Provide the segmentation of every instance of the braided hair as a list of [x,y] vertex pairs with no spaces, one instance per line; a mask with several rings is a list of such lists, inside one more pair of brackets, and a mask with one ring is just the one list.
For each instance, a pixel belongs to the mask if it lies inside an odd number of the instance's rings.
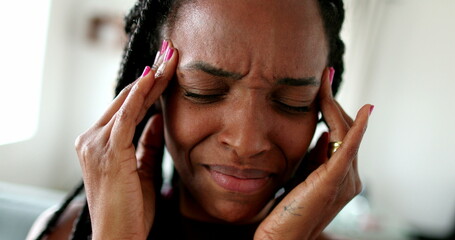
[[[171,29],[175,23],[177,18],[177,14],[180,7],[191,0],[138,0],[125,18],[125,31],[129,40],[124,50],[115,90],[117,96],[122,89],[139,77],[144,67],[152,62],[156,53],[160,49],[160,44],[165,37],[162,35],[165,28]],[[344,9],[344,5],[342,0],[318,0],[320,14],[323,20],[329,52],[327,58],[327,65],[336,69],[332,85],[332,92],[336,94],[342,81],[342,75],[344,71],[343,57],[345,50],[345,46],[340,37],[340,33],[345,16]],[[77,221],[74,225],[71,239],[89,239],[91,234],[91,224],[87,203],[80,214]],[[41,239],[52,231],[59,218],[70,203],[82,190],[83,184],[81,183],[67,198],[48,223],[46,227],[37,239]],[[157,109],[152,107],[148,112],[143,121],[139,123],[136,129],[133,144],[137,143],[147,121],[153,114],[157,113]]]

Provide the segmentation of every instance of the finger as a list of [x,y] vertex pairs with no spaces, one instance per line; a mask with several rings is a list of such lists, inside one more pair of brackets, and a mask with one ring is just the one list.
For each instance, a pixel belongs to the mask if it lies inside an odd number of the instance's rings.
[[[336,105],[337,105],[340,112],[342,114],[345,121],[348,125],[350,127],[352,127],[354,121],[353,120],[345,111],[338,101],[335,100]],[[357,158],[355,158],[352,163],[353,168],[356,173],[358,173],[357,162]]]
[[359,148],[365,132],[367,128],[369,116],[371,111],[373,107],[372,105],[364,105],[359,111],[353,124],[353,125],[344,138],[341,146],[328,162],[328,167],[329,171],[334,172],[333,176],[339,176],[346,175],[350,168],[352,162],[356,159]]
[[288,190],[292,189],[303,181],[316,169],[327,160],[327,154],[322,153],[327,151],[328,137],[328,133],[324,132],[319,138],[314,148],[308,153],[308,157],[305,157],[300,164],[295,174],[291,183],[285,188]]
[[321,111],[327,124],[330,131],[330,141],[341,141],[349,130],[349,126],[346,122],[343,115],[337,105],[333,97],[331,88],[330,83],[330,71],[328,68],[324,71],[323,78],[320,93]]
[[354,121],[353,120],[345,111],[342,107],[338,102],[339,101],[335,101],[335,102],[337,105],[339,109],[339,110],[343,116],[344,120],[348,123],[349,126],[352,126]]
[[142,120],[147,113],[148,109],[156,102],[159,97],[163,92],[172,78],[175,72],[178,57],[178,53],[173,47],[172,41],[171,43],[169,40],[165,50],[158,52],[161,56],[158,56],[155,60],[154,65],[158,65],[158,69],[152,67],[150,75],[154,78],[154,83],[153,87],[150,91],[145,99],[143,107],[138,116],[138,121],[135,123],[138,124]]
[[[136,153],[138,172],[141,182],[142,189],[143,191],[144,201],[151,202],[159,192],[161,190],[162,182],[162,160],[164,145],[164,131],[162,115],[160,114],[156,114],[150,118],[145,127],[140,139]],[[154,211],[152,208],[150,212]],[[151,221],[154,219],[148,219]]]
[[101,117],[95,124],[97,126],[103,126],[107,124],[112,118],[114,115],[120,108],[124,102],[128,95],[131,90],[131,89],[138,80],[135,80],[134,82],[126,86],[118,95],[112,102],[104,113]]
[[[166,52],[166,56],[160,66],[156,73],[152,70],[149,74],[139,80],[131,90],[125,101],[117,113],[116,113],[114,125],[112,131],[113,144],[120,145],[117,147],[124,148],[130,146],[134,135],[136,125],[141,121],[150,107],[160,96],[166,87],[170,79],[172,78],[177,62],[176,50],[169,47]],[[160,67],[162,69],[161,75],[155,75],[160,71]]]
[[139,116],[143,108],[145,108],[148,106],[144,106],[145,99],[154,83],[155,78],[150,74],[144,77],[143,77],[133,86],[125,100],[117,112],[116,112],[111,120],[112,127],[112,131],[111,136],[114,144],[125,148],[121,143],[126,143],[128,147],[132,141]]
[[157,70],[154,72],[156,80],[156,91],[152,91],[149,95],[146,101],[147,105],[152,105],[158,98],[167,86],[169,81],[173,78],[177,66],[178,60],[178,50],[174,49],[171,41],[169,41],[168,46],[169,50],[164,52],[162,59],[160,59],[160,64]]
[[161,114],[156,114],[150,118],[146,125],[142,134],[137,148],[136,155],[138,163],[138,168],[141,173],[145,176],[156,176],[161,177],[161,167],[164,144],[164,134],[163,119]]

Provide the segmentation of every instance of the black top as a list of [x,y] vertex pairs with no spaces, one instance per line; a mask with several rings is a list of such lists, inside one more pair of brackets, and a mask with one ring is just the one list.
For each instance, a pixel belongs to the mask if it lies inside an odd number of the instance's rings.
[[[253,224],[239,225],[202,222],[185,217],[180,213],[179,204],[179,199],[178,194],[173,194],[169,197],[160,196],[157,200],[157,208],[154,223],[148,237],[151,240],[209,240],[252,240],[259,223]],[[91,239],[92,230],[89,211],[87,203],[86,203],[77,220],[73,227],[72,236],[68,239]],[[47,230],[43,231],[42,236],[46,235],[52,229],[54,224],[49,224]],[[66,206],[62,206],[62,212],[65,210]],[[57,220],[59,216],[55,216]]]
[[[213,223],[203,222],[187,218],[181,215],[179,207],[179,198],[178,194],[173,194],[169,197],[165,197],[158,194],[156,214],[153,226],[149,234],[148,239],[157,240],[172,240],[176,239],[183,240],[212,240],[210,239],[222,240],[226,239],[233,240],[252,240],[259,223],[253,224],[240,225]],[[73,227],[72,236],[68,239],[91,239],[92,231],[88,204],[86,203]],[[53,231],[61,215],[74,200],[84,189],[84,185],[82,181],[66,198],[60,207],[48,222],[46,227],[36,239],[42,239],[48,234]],[[285,193],[275,200],[275,204],[279,203],[287,193],[306,178],[310,172],[302,163],[296,174],[284,187]],[[178,182],[178,174],[174,174],[173,182]],[[174,193],[178,193],[178,189],[174,188]]]
[[226,239],[233,240],[248,240],[252,240],[258,224],[235,225],[231,224],[213,223],[203,222],[195,220],[182,216],[179,209],[178,196],[174,196],[170,198],[162,198],[159,202],[153,226],[148,239],[152,240],[177,239],[194,240],[192,239],[203,240],[209,240],[213,239],[220,240]]

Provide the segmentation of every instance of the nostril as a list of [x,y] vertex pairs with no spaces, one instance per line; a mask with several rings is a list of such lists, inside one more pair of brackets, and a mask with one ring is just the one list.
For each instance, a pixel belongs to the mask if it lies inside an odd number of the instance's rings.
[[229,151],[233,150],[231,146],[231,144],[230,144],[226,141],[220,141],[220,142],[222,146],[225,150],[229,150]]
[[250,156],[248,157],[250,158],[254,158],[259,157],[266,153],[266,150],[262,150],[264,151],[261,151],[257,153]]
[[270,133],[272,130],[269,123],[270,119],[265,119],[263,114],[257,112],[258,107],[248,101],[243,107],[238,107],[231,112],[224,120],[222,129],[218,133],[218,143],[224,148],[234,152],[240,158],[248,158],[257,157],[262,155],[271,149],[271,139],[269,139]]
[[219,142],[222,148],[228,151],[233,152],[236,156],[240,158],[255,158],[261,156],[271,149],[271,145],[268,139],[264,137],[260,137],[256,136],[242,134],[234,135],[229,135],[225,134],[219,136]]

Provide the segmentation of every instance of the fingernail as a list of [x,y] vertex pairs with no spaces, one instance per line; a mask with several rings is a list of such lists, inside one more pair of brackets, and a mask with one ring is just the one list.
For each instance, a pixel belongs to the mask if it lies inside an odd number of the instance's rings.
[[162,54],[167,50],[169,43],[167,40],[163,40],[160,52],[160,54]]
[[172,57],[174,52],[174,49],[169,47],[168,48],[166,51],[165,59],[164,60],[165,62],[169,61]]
[[161,77],[163,75],[168,61],[171,59],[174,52],[174,49],[173,49],[168,46],[168,47],[165,54],[164,59],[164,60],[159,67],[155,75],[156,78]]
[[335,69],[332,67],[329,68],[330,72],[329,75],[330,81],[330,85],[332,85],[334,76],[335,74]]
[[164,73],[165,65],[167,64],[163,63],[162,63],[158,69],[155,74],[155,78],[161,77]]
[[153,67],[154,69],[157,65],[158,61],[161,54],[159,50],[156,55],[154,60]]
[[141,78],[144,77],[150,72],[151,68],[148,66],[146,66],[141,76]]
[[373,111],[375,107],[376,106],[372,105],[371,104],[369,113],[371,116],[371,114]]

